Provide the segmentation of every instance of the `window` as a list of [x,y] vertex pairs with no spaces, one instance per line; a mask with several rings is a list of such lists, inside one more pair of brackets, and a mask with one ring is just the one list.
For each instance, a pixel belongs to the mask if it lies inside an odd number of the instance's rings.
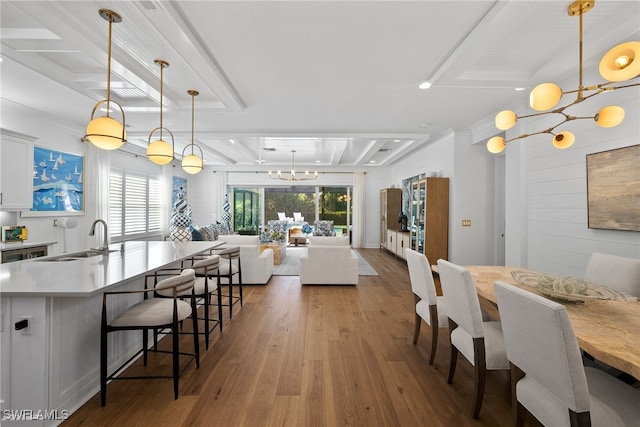
[[135,238],[146,237],[159,234],[162,228],[162,211],[160,178],[116,169],[112,169],[110,174],[109,191],[109,228],[111,240],[123,240],[127,238]]
[[293,212],[300,212],[306,222],[313,224],[315,217],[315,195],[316,187],[298,186],[292,186],[288,187],[281,187],[265,188],[265,221],[274,219],[278,219],[277,212],[284,212],[287,217],[293,217]]
[[352,209],[350,201],[351,195],[351,187],[320,187],[319,208],[319,218],[322,220],[333,220],[336,231],[345,235],[347,229],[351,222]]
[[258,234],[258,230],[260,225],[260,203],[259,205],[260,194],[259,189],[255,188],[233,188],[234,212],[233,218],[235,231],[241,234]]

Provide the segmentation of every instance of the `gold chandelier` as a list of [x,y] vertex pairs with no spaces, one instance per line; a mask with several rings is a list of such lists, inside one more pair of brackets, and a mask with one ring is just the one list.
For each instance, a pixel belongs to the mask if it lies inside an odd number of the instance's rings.
[[[544,83],[537,86],[530,92],[530,107],[539,112],[520,116],[510,110],[503,110],[495,116],[495,126],[501,130],[507,130],[513,127],[518,119],[551,114],[560,114],[564,118],[558,123],[546,129],[536,132],[523,134],[507,140],[501,136],[496,136],[488,140],[487,149],[492,153],[501,153],[505,148],[507,143],[516,140],[539,134],[551,134],[553,145],[559,149],[565,149],[571,146],[575,140],[574,134],[568,131],[554,132],[556,128],[569,121],[580,119],[593,119],[599,126],[607,128],[617,126],[623,121],[625,112],[623,108],[615,105],[606,106],[601,109],[593,116],[585,116],[579,117],[568,114],[565,110],[572,106],[602,93],[619,89],[640,85],[639,83],[613,86],[613,82],[624,82],[640,76],[640,41],[634,41],[623,43],[609,50],[603,57],[599,66],[599,71],[601,75],[607,82],[585,87],[582,80],[583,56],[582,52],[583,20],[583,15],[594,7],[595,0],[575,0],[568,8],[568,16],[579,16],[579,84],[578,89],[563,92],[561,88],[553,83]],[[554,109],[561,99],[563,95],[577,93],[576,99],[564,106]]]
[[311,175],[309,171],[305,171],[303,176],[296,175],[295,168],[295,154],[296,150],[291,150],[292,156],[292,167],[289,174],[284,174],[280,171],[277,171],[274,176],[271,171],[268,171],[268,176],[273,179],[288,181],[296,181],[315,180],[318,176],[318,172],[316,171]]
[[[184,171],[190,174],[196,174],[200,172],[203,168],[203,152],[201,148],[194,143],[194,106],[195,96],[199,95],[199,92],[191,89],[187,91],[192,98],[192,124],[191,143],[184,148],[182,152],[182,162],[181,164]],[[197,147],[200,151],[200,157],[194,154],[194,148]],[[188,147],[191,147],[191,154],[185,156],[185,153]]]
[[[163,126],[163,70],[171,65],[166,61],[161,59],[157,59],[153,61],[160,66],[160,126],[152,130],[148,139],[147,156],[154,164],[163,165],[170,163],[174,158],[174,148],[175,146],[174,137],[171,131]],[[167,132],[171,138],[171,144],[163,139],[163,130]],[[156,131],[159,131],[159,139],[152,142],[152,137]]]
[[[107,98],[98,102],[94,107],[91,116],[91,120],[86,129],[86,134],[83,139],[86,139],[101,149],[112,150],[119,148],[126,142],[125,121],[125,115],[122,107],[116,102],[111,100],[110,93],[111,57],[112,35],[112,27],[113,23],[118,23],[122,21],[121,15],[109,9],[99,9],[99,15],[109,22],[108,51],[107,84]],[[110,117],[110,112],[112,104],[118,107],[122,116],[122,123]],[[101,104],[106,104],[106,116],[93,117]]]

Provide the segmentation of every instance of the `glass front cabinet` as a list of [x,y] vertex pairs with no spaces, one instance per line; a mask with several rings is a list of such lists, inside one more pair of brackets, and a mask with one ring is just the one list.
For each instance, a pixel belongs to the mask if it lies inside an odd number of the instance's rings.
[[410,242],[411,248],[418,252],[425,254],[431,264],[435,264],[438,259],[448,259],[448,226],[449,204],[449,178],[429,177],[414,181],[411,185],[411,208],[410,231],[411,235]]

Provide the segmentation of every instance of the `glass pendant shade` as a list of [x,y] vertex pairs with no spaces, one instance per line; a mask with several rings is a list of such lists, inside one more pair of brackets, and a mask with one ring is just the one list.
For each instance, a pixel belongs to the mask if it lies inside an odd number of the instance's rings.
[[85,136],[88,140],[99,148],[107,150],[113,150],[121,147],[126,141],[126,132],[124,132],[122,123],[108,116],[101,116],[91,120],[86,129],[86,134]]
[[614,127],[620,124],[624,120],[625,112],[623,108],[618,106],[607,106],[603,108],[596,114],[595,119],[596,123],[600,126],[606,128]]
[[562,89],[554,83],[544,83],[535,87],[530,94],[530,105],[534,110],[543,111],[550,109],[557,105],[562,96]]
[[505,148],[506,147],[505,140],[503,137],[496,136],[488,140],[487,145],[487,150],[492,153],[495,154],[502,152]]
[[616,82],[620,82],[629,80],[640,75],[640,41],[631,41],[616,46],[607,52],[603,57],[599,65],[599,71],[602,77],[609,81]]
[[[148,159],[152,162],[159,165],[164,165],[170,163],[174,158],[174,137],[171,131],[163,126],[163,70],[171,65],[168,62],[162,59],[154,59],[155,64],[159,65],[160,71],[160,126],[152,130],[148,138],[147,155]],[[171,140],[171,144],[163,139],[163,131],[167,131]],[[157,130],[159,133],[159,139],[152,141],[152,137]]]
[[[108,9],[100,9],[99,14],[102,18],[109,22],[108,49],[107,84],[107,98],[99,102],[95,105],[91,114],[91,119],[86,129],[85,139],[89,141],[99,148],[107,150],[114,150],[126,143],[125,120],[124,109],[116,102],[111,100],[110,93],[111,65],[112,25],[122,21],[121,16],[117,13]],[[109,109],[114,106],[118,108],[122,117],[122,123],[121,123],[109,116]],[[101,104],[106,104],[107,114],[101,117],[94,117],[98,108]]]
[[568,148],[574,144],[575,138],[574,134],[568,131],[563,131],[554,136],[553,140],[553,144],[556,148],[560,149],[564,149]]
[[496,115],[495,120],[495,124],[498,129],[503,130],[507,130],[511,128],[516,124],[517,118],[516,113],[510,110],[504,110]]
[[172,145],[165,141],[160,139],[150,143],[147,148],[147,156],[149,160],[156,164],[160,165],[164,165],[169,163],[173,160],[174,156],[174,150]]
[[[190,174],[198,174],[203,168],[203,152],[201,148],[194,143],[195,121],[195,96],[200,95],[197,90],[190,89],[186,92],[192,97],[192,100],[191,144],[184,147],[182,153],[182,162],[181,164],[184,171]],[[200,157],[194,154],[194,148],[200,149]],[[191,154],[185,156],[185,153],[188,147],[191,147]]]
[[182,160],[182,167],[184,171],[190,174],[196,174],[200,172],[203,168],[203,162],[201,158],[194,154],[186,155]]

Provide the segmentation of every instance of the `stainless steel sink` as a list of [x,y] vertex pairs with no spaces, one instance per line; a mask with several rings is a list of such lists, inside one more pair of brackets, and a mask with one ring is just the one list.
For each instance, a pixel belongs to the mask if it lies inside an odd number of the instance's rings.
[[89,251],[80,252],[72,254],[67,255],[68,257],[77,258],[86,258],[100,255],[104,255],[109,252],[98,251],[96,250],[87,250]]
[[101,255],[107,255],[111,252],[115,252],[117,250],[101,251],[92,249],[79,252],[52,257],[39,259],[36,261],[47,262],[56,262],[73,261]]

